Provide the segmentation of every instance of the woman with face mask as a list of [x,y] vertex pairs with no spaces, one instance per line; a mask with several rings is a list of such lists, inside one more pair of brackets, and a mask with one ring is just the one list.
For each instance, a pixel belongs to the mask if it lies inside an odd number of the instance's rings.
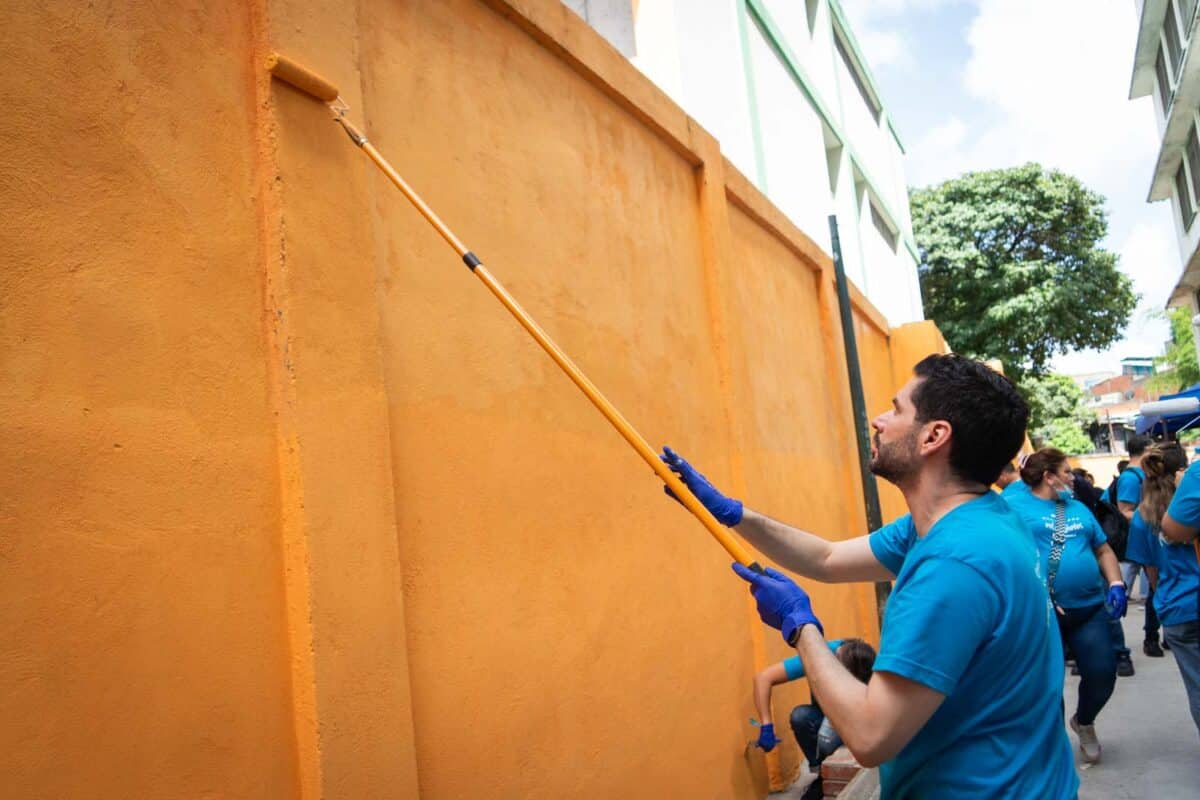
[[1110,630],[1110,620],[1123,616],[1128,605],[1118,562],[1099,524],[1087,507],[1072,497],[1073,475],[1067,457],[1058,449],[1046,448],[1032,454],[1021,468],[1021,478],[1031,491],[1005,496],[1009,504],[1025,524],[1038,546],[1041,573],[1045,578],[1064,644],[1074,653],[1081,677],[1077,707],[1069,725],[1076,732],[1085,761],[1096,763],[1102,751],[1095,731],[1095,719],[1113,692],[1116,676],[1116,660]]

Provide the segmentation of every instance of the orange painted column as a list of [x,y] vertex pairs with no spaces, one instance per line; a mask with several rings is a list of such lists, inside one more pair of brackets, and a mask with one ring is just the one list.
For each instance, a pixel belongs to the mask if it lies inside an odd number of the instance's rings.
[[[281,534],[283,538],[296,739],[304,798],[416,798],[418,789],[401,565],[399,558],[386,383],[383,371],[372,215],[375,180],[368,163],[333,122],[325,106],[275,81],[260,106],[261,212],[264,221],[266,318],[273,348],[270,360],[281,464]],[[358,16],[344,5],[295,0],[263,0],[259,12],[258,65],[272,49],[291,55],[335,81],[357,120],[366,119],[359,87]]]
[[931,354],[949,352],[948,346],[933,320],[924,320],[918,322],[910,323],[891,329],[889,337],[894,385],[896,391],[911,379],[913,367],[921,360]]
[[[695,171],[699,193],[700,232],[704,256],[703,270],[709,316],[720,385],[720,396],[712,398],[720,407],[725,426],[725,447],[729,461],[729,491],[733,497],[746,497],[747,487],[742,448],[745,439],[739,430],[740,416],[748,408],[732,372],[728,324],[730,314],[729,299],[734,278],[731,273],[736,262],[730,225],[723,157],[716,139],[696,125],[692,130],[695,150],[703,162]],[[766,775],[759,774],[760,751],[746,750],[746,779],[753,784],[753,790],[760,793],[785,786],[780,763],[781,748],[765,755]],[[769,633],[759,618],[753,598],[746,592],[747,624],[755,671],[768,664],[766,637]]]

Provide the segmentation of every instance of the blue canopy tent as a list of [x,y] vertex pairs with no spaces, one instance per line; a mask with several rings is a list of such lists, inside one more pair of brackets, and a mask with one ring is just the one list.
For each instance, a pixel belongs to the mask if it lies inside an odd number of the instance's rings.
[[[1195,413],[1184,413],[1180,414],[1137,416],[1135,423],[1136,434],[1154,433],[1160,431],[1164,433],[1176,433],[1183,429],[1192,427],[1200,423],[1200,416]],[[1200,399],[1200,384],[1196,384],[1178,393],[1160,397],[1159,402],[1183,398],[1195,398]]]

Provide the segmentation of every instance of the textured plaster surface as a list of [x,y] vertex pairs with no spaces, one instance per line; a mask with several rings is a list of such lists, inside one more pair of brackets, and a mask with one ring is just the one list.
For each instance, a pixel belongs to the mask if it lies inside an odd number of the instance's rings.
[[5,445],[0,455],[0,769],[5,797],[286,797],[296,787],[279,553],[276,454],[266,375],[256,220],[250,19],[240,3],[175,3],[169,14],[150,4],[9,2],[0,9],[5,68],[0,73],[0,91],[9,107],[0,174],[4,267],[0,274],[0,424]]
[[[11,797],[760,797],[795,773],[794,745],[769,758],[747,749],[753,670],[788,653],[760,624],[725,555],[694,520],[663,496],[656,478],[312,100],[265,77],[261,60],[276,48],[335,81],[374,142],[654,446],[670,442],[749,504],[837,539],[864,528],[829,261],[727,166],[715,142],[557,0],[259,1],[255,3],[6,4],[0,14],[7,48],[0,86],[10,103],[8,146],[0,152],[5,268],[0,274],[0,421],[7,445],[0,457],[0,769]],[[886,403],[907,364],[860,301],[859,337],[871,411]],[[876,636],[871,587],[815,587],[814,596],[830,634]],[[779,690],[776,714],[807,696],[799,684]]]

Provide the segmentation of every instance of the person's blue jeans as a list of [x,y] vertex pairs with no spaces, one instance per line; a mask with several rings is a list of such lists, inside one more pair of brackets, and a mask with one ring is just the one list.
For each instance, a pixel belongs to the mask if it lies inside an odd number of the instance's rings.
[[1184,624],[1163,626],[1163,632],[1170,646],[1184,683],[1188,698],[1190,710],[1193,720],[1200,733],[1200,620],[1195,620]]
[[801,705],[794,708],[790,716],[790,724],[799,746],[807,758],[810,768],[815,769],[843,743],[828,721],[818,705],[814,703],[810,705]]
[[1119,660],[1123,659],[1130,660],[1130,649],[1127,647],[1122,625],[1119,619],[1111,619],[1111,616],[1108,621],[1109,625],[1110,645],[1114,654],[1114,658]]
[[1111,618],[1106,606],[1102,603],[1085,607],[1068,609],[1057,615],[1064,648],[1069,646],[1075,657],[1080,676],[1079,694],[1075,715],[1080,725],[1091,725],[1112,694],[1116,679],[1116,655],[1114,651],[1111,630]]

